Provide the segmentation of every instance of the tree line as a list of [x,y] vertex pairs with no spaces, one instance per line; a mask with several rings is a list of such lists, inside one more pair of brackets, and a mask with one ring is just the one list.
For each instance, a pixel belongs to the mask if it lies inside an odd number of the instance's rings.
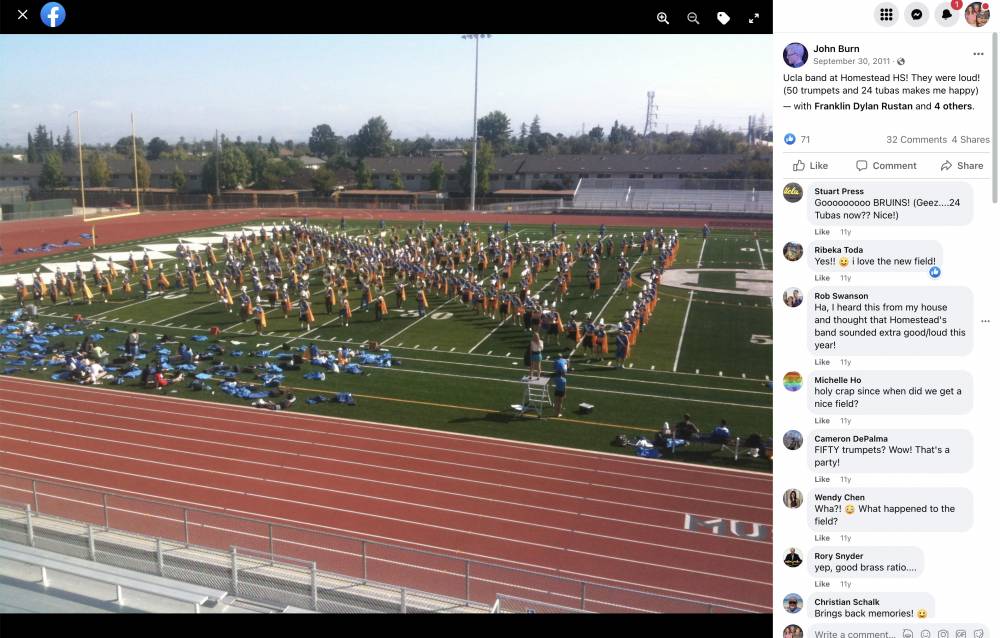
[[[384,157],[428,157],[435,148],[461,149],[466,152],[466,164],[459,169],[459,182],[469,191],[472,138],[437,139],[427,136],[415,139],[394,139],[385,118],[375,115],[355,133],[342,138],[326,122],[313,127],[306,143],[287,140],[280,144],[276,138],[245,141],[238,135],[233,141],[223,134],[216,140],[186,140],[181,136],[175,145],[155,136],[148,143],[141,137],[135,138],[140,188],[149,188],[149,160],[205,160],[201,176],[204,191],[252,187],[257,189],[308,188],[327,193],[346,181],[353,181],[359,189],[372,188],[373,179],[364,159]],[[728,131],[714,124],[696,126],[692,132],[652,133],[642,137],[634,128],[615,121],[607,132],[600,125],[573,137],[544,131],[537,114],[529,124],[523,121],[515,135],[508,116],[497,109],[478,119],[477,191],[489,192],[489,174],[495,170],[495,158],[512,154],[742,154],[729,172],[735,177],[768,177],[770,172],[770,151],[750,146],[748,138],[771,141],[772,132],[763,116],[751,119],[750,131]],[[63,136],[54,137],[41,123],[27,138],[27,161],[43,164],[39,187],[46,189],[66,186],[61,163],[77,160],[77,149],[68,126]],[[129,135],[112,144],[98,145],[84,150],[85,180],[88,186],[106,186],[111,182],[108,159],[133,160],[133,141]],[[429,177],[431,190],[444,190],[446,174],[442,162],[434,162]],[[171,178],[171,185],[181,191],[188,178],[176,163]],[[312,154],[326,162],[317,170],[306,169],[299,157]],[[403,177],[396,172],[391,178],[391,188],[404,189]],[[3,161],[12,161],[5,152]]]

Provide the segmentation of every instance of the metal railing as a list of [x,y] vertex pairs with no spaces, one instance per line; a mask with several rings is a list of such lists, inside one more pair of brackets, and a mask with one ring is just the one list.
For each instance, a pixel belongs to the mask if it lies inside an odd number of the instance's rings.
[[35,513],[43,513],[105,529],[149,535],[171,545],[194,546],[229,551],[235,545],[247,554],[263,558],[314,565],[317,570],[339,574],[363,583],[389,583],[398,588],[425,592],[453,600],[492,605],[500,595],[521,597],[549,604],[595,612],[706,613],[754,612],[753,610],[573,579],[551,574],[338,534],[331,532],[235,515],[230,513],[163,502],[45,480],[7,472],[0,472],[0,499],[30,506]]
[[348,613],[465,612],[486,612],[487,606],[346,576],[319,570],[316,564],[278,555],[268,555],[234,546],[225,551],[122,531],[33,512],[30,504],[8,506],[0,499],[0,539],[128,570],[207,587],[226,592],[235,600],[278,611],[291,607],[322,612]]
[[621,200],[601,200],[590,198],[567,205],[563,210],[572,213],[574,209],[585,210],[616,211],[627,212],[676,212],[726,214],[753,214],[770,217],[774,212],[770,192],[760,192],[756,201],[738,201],[734,202],[702,200],[667,201],[663,200],[639,201],[626,204]]
[[549,614],[556,613],[560,614],[573,613],[592,613],[575,608],[566,607],[519,597],[500,595],[491,609],[491,613],[505,614],[531,614],[540,613]]
[[480,212],[521,212],[552,211],[559,210],[563,208],[567,205],[566,201],[561,199],[534,200],[526,201],[511,201],[485,205],[481,207]]

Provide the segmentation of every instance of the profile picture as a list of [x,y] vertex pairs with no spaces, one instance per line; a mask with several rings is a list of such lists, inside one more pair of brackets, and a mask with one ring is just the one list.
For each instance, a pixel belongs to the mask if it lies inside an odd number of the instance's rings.
[[803,503],[803,496],[802,492],[796,489],[789,489],[784,492],[783,497],[783,502],[785,506],[794,509],[800,507]]
[[788,625],[783,631],[782,638],[804,638],[804,633],[802,628],[797,625]]
[[786,596],[783,600],[784,609],[789,613],[798,613],[802,608],[803,598],[797,594],[792,593]]
[[791,262],[797,261],[803,256],[804,252],[803,246],[801,244],[794,242],[787,242],[783,248],[783,254],[786,259]]
[[792,68],[800,68],[808,61],[808,51],[806,46],[800,43],[794,42],[787,45],[783,51],[783,58],[785,63]]
[[783,445],[789,450],[796,450],[801,448],[804,440],[802,434],[796,430],[788,430],[783,436]]
[[965,18],[967,23],[972,26],[979,27],[985,26],[989,20],[990,12],[988,5],[981,2],[973,2],[968,5],[965,10]]
[[783,561],[786,566],[793,567],[797,567],[802,564],[802,560],[795,547],[789,549]]
[[796,308],[803,302],[804,296],[800,288],[793,287],[785,290],[783,294],[783,301],[785,305],[791,308]]
[[790,371],[783,376],[783,384],[786,390],[793,392],[795,392],[801,389],[803,384],[803,378],[802,374],[796,371]]
[[790,203],[796,203],[802,199],[804,192],[802,186],[797,183],[792,182],[784,185],[782,193],[785,200]]

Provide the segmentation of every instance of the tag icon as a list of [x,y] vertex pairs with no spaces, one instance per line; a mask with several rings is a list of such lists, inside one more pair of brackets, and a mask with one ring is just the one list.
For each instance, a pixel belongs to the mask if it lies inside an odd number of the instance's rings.
[[717,19],[724,27],[730,20],[730,18],[726,12],[722,11],[717,13]]

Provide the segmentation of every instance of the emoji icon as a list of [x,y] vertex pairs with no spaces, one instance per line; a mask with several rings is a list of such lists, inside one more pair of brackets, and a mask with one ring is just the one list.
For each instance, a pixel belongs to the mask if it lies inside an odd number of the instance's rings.
[[841,257],[839,260],[839,265],[842,267],[847,267],[849,263],[849,259],[846,257]]
[[921,619],[926,619],[928,614],[927,610],[922,608],[918,610],[917,611],[917,617]]
[[852,515],[855,511],[855,506],[852,504],[846,504],[844,510],[848,515]]

